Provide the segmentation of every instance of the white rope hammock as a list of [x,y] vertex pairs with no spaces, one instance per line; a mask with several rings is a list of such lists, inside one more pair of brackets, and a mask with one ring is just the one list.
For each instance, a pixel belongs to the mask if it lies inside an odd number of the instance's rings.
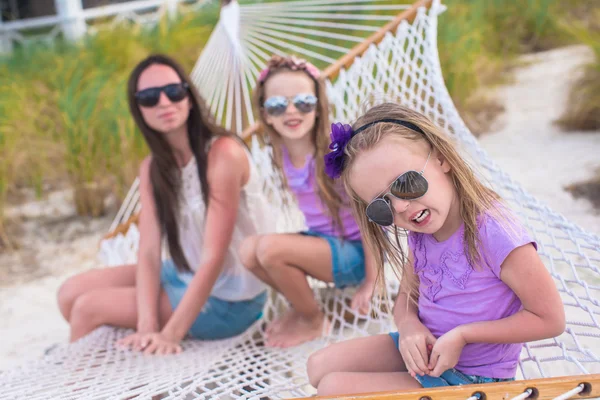
[[[342,69],[334,82],[327,82],[333,121],[352,121],[361,111],[361,107],[372,94],[392,96],[424,113],[458,139],[467,158],[509,203],[527,226],[539,245],[539,252],[558,287],[567,312],[567,329],[560,337],[526,344],[521,356],[518,379],[600,373],[599,343],[600,238],[584,231],[540,203],[502,172],[480,147],[459,116],[445,87],[437,51],[437,16],[445,9],[438,0],[434,0],[429,10],[420,7],[412,24],[403,21],[395,32],[387,34],[378,45],[373,45],[347,69]],[[269,349],[262,346],[262,325],[288,306],[280,295],[272,295],[265,308],[265,317],[240,336],[215,342],[185,341],[183,354],[168,356],[147,356],[115,349],[114,342],[129,331],[102,327],[74,344],[60,346],[40,360],[0,374],[0,399],[145,398],[177,399],[278,398],[309,396],[315,393],[306,377],[306,359],[313,351],[331,342],[394,330],[390,299],[376,299],[370,317],[359,318],[348,309],[353,290],[342,291],[313,281],[315,294],[335,326],[331,336],[289,349]],[[310,0],[240,6],[235,1],[223,8],[221,18],[192,73],[192,77],[221,123],[239,133],[254,121],[249,101],[249,91],[270,53],[292,52],[327,64],[349,50],[330,44],[333,38],[359,43],[362,33],[370,34],[377,28],[368,21],[386,21],[401,8],[392,1],[342,0]],[[133,223],[127,232],[101,242],[100,256],[108,266],[135,262],[139,233]],[[284,209],[282,197],[272,190],[273,209],[281,213],[280,231],[295,230],[304,223],[295,209]],[[261,148],[255,137],[252,141],[252,151],[268,189],[276,188],[267,148]],[[137,181],[132,187],[111,229],[130,218],[139,209]],[[564,399],[576,396],[585,388],[576,384],[564,391]],[[396,293],[398,283],[390,273],[388,283],[390,293]],[[514,399],[527,399],[527,391]],[[356,19],[357,11],[368,11]]]

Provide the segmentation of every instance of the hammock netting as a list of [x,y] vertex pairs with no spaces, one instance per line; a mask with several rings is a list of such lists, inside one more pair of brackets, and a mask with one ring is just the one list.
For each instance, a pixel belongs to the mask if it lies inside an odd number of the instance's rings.
[[[131,332],[104,326],[75,343],[61,345],[37,361],[0,373],[0,399],[109,399],[120,398],[169,399],[286,398],[310,396],[317,392],[309,385],[306,373],[306,360],[311,353],[332,342],[395,330],[391,314],[392,298],[383,295],[374,299],[370,316],[359,316],[349,308],[353,289],[340,290],[312,279],[314,292],[334,326],[330,335],[290,349],[270,349],[263,346],[264,324],[286,310],[288,305],[282,296],[272,292],[265,308],[264,317],[240,336],[225,340],[205,341],[185,340],[182,354],[167,356],[147,356],[115,348],[115,340]],[[346,69],[342,68],[334,81],[327,81],[332,121],[352,122],[374,97],[393,98],[424,113],[455,138],[477,172],[506,199],[537,241],[541,255],[561,294],[567,312],[567,328],[560,337],[526,344],[521,355],[518,379],[600,373],[598,353],[600,338],[598,291],[600,287],[600,238],[584,231],[548,208],[522,189],[492,161],[462,121],[445,86],[437,52],[437,17],[446,7],[434,0],[429,8],[419,7],[412,22],[404,20],[377,44],[372,45]],[[235,1],[222,8],[220,20],[192,72],[193,80],[209,103],[218,121],[238,133],[255,122],[250,105],[250,91],[260,70],[272,53],[301,55],[323,65],[333,62],[407,6],[399,6],[393,1],[341,0],[308,0],[292,2],[254,4],[239,6]],[[276,213],[280,213],[278,232],[298,231],[304,222],[290,197],[277,191],[278,181],[271,164],[270,151],[254,136],[251,140],[251,149]],[[135,262],[139,235],[136,225],[131,223],[128,230],[101,242],[100,256],[107,266]],[[111,230],[139,211],[137,180],[131,188]],[[393,273],[386,274],[387,293],[396,294],[399,284]]]

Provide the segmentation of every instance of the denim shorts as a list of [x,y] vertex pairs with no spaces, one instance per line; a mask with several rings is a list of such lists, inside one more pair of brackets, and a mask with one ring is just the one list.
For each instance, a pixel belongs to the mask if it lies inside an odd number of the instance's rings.
[[333,269],[333,280],[336,287],[341,288],[356,286],[360,285],[365,277],[365,258],[362,240],[355,241],[343,240],[337,237],[326,235],[313,231],[308,231],[302,232],[302,234],[321,238],[325,239],[328,243],[331,249]]
[[[188,335],[192,338],[206,340],[224,339],[238,335],[242,333],[262,316],[262,312],[267,298],[266,290],[253,299],[242,301],[227,301],[211,296],[207,300],[203,308],[188,331]],[[161,284],[168,296],[173,309],[177,307],[187,289],[187,284],[182,280],[176,267],[172,260],[165,260],[162,265],[161,272]]]
[[[514,381],[514,378],[492,378],[475,375],[467,375],[454,368],[452,368],[442,373],[440,377],[434,377],[427,375],[416,375],[416,378],[421,385],[425,388],[452,386],[454,386],[473,384],[479,384],[501,382]],[[397,349],[399,348],[399,332],[390,332],[389,335],[393,340]]]

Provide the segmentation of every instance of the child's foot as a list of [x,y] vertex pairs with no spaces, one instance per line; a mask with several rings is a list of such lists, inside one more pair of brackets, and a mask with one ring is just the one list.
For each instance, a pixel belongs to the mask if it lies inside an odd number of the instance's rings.
[[280,331],[282,326],[288,324],[288,320],[295,317],[295,314],[292,309],[280,317],[276,319],[272,322],[268,324],[265,330],[265,337],[267,338],[267,342],[272,335],[277,335]]
[[267,347],[278,347],[283,348],[295,346],[322,336],[324,328],[328,334],[330,327],[330,323],[323,313],[319,313],[314,317],[307,319],[299,313],[293,310],[291,310],[279,320],[282,322],[277,327],[277,331],[272,330],[268,336],[266,342]]

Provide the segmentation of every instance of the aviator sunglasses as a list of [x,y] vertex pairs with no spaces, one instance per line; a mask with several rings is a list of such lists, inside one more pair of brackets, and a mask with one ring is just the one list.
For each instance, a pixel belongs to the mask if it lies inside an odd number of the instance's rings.
[[[389,226],[393,224],[394,218],[394,212],[391,206],[390,195],[398,199],[408,201],[419,199],[425,195],[428,189],[428,182],[423,174],[431,155],[431,150],[421,171],[410,170],[400,175],[382,192],[373,199],[366,207],[366,215],[369,220],[381,226]],[[420,128],[411,122],[395,119],[382,119],[365,125],[357,130],[354,134],[359,133],[369,127],[382,122],[393,123],[404,126],[422,134],[425,134]]]
[[423,197],[426,193],[428,189],[428,182],[423,175],[431,154],[430,150],[424,168],[419,172],[412,170],[407,171],[399,176],[391,183],[383,194],[378,195],[375,199],[370,202],[366,208],[366,214],[370,221],[382,226],[388,226],[392,224],[394,220],[394,213],[391,206],[391,202],[388,196],[390,195],[398,199],[410,201]]
[[292,97],[278,96],[273,96],[269,98],[264,102],[263,106],[268,114],[272,116],[279,116],[284,114],[291,101],[297,110],[304,114],[309,113],[315,109],[317,104],[317,97],[311,94],[298,94]]

